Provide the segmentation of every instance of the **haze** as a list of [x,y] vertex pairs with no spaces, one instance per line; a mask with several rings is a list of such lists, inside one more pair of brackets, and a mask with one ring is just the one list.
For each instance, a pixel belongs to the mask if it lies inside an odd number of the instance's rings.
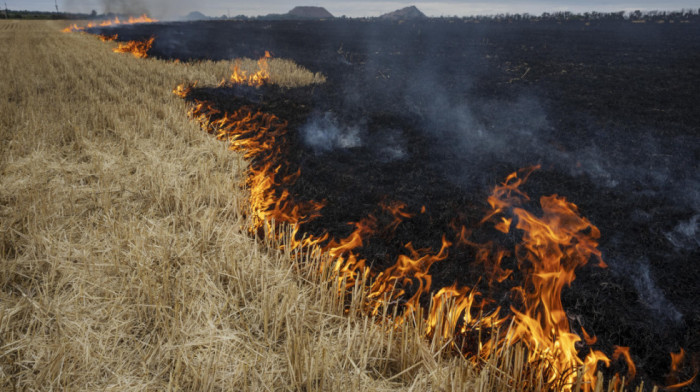
[[[577,13],[592,11],[600,12],[698,9],[697,0],[678,0],[665,2],[656,0],[626,1],[608,1],[596,0],[587,2],[544,0],[533,2],[514,0],[503,0],[491,2],[483,0],[477,1],[380,1],[365,0],[361,1],[337,0],[314,1],[302,0],[269,0],[256,2],[229,0],[201,0],[197,2],[181,0],[58,0],[59,11],[89,13],[94,10],[99,13],[108,12],[123,13],[148,12],[151,16],[166,20],[175,19],[196,10],[208,16],[264,15],[271,13],[285,13],[296,5],[309,5],[325,7],[333,15],[354,17],[375,16],[414,4],[428,16],[449,16],[490,15],[501,13],[528,13],[537,15],[546,12],[569,11]],[[56,11],[54,0],[5,0],[7,8],[17,10]]]

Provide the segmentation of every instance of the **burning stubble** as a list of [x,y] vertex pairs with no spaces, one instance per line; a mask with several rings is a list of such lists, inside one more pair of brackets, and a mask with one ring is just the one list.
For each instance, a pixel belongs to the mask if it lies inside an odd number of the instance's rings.
[[[420,131],[429,130],[436,140],[447,134],[443,147],[453,147],[453,162],[460,163],[467,173],[476,166],[478,174],[490,164],[499,163],[519,166],[522,161],[541,161],[563,173],[569,172],[578,151],[597,151],[595,145],[592,150],[570,146],[552,137],[541,137],[541,130],[557,130],[549,125],[537,101],[522,98],[497,100],[465,105],[463,99],[449,93],[434,94],[430,92],[411,95],[411,99],[421,98],[422,104],[416,106],[421,110],[408,112],[408,116],[419,119]],[[592,240],[577,236],[573,243],[590,244],[582,246],[589,251],[586,257],[573,257],[574,260],[584,260],[593,255],[600,257],[600,251],[596,248],[600,231],[587,220],[578,216],[577,207],[562,198],[553,195],[540,199],[540,208],[545,212],[543,216],[534,215],[519,206],[525,202],[517,202],[509,207],[517,217],[518,229],[529,233],[531,229],[542,225],[542,221],[549,222],[544,226],[551,226],[563,218],[549,219],[552,211],[562,212],[568,217],[562,220],[571,223],[581,222],[585,224],[572,232],[584,231]],[[545,308],[562,309],[559,296],[563,282],[571,283],[572,279],[568,278],[556,284],[558,293],[546,306],[537,301],[543,296],[525,289],[521,292],[527,311],[512,310],[519,316],[518,327],[527,326],[517,330],[520,337],[526,337],[526,341],[536,334],[538,328],[550,329],[543,322],[552,320],[557,327],[555,334],[567,341],[566,348],[576,344],[576,336],[567,335],[569,328],[559,311],[552,315],[541,318],[537,310],[531,309]],[[431,265],[446,258],[452,244],[444,238],[439,251],[421,251],[406,244],[410,257],[400,259],[396,265],[387,269],[387,286],[395,285],[401,275],[391,271],[410,271],[415,275],[410,279],[419,288],[407,302],[409,310],[419,308],[417,295],[430,288],[430,277],[427,272]],[[348,261],[355,257],[349,265],[336,264],[336,268],[349,272],[353,280],[363,270],[364,260],[344,252],[362,245],[362,241],[372,235],[375,230],[373,219],[355,221],[356,230],[348,237],[331,247],[326,249]],[[308,122],[317,128],[322,127],[321,131],[315,130],[316,138],[306,138],[308,143],[317,154],[333,150],[351,148],[345,141],[350,133],[342,130],[353,128],[331,120],[322,118]],[[262,192],[266,204],[262,204],[255,210],[274,213],[275,220],[297,223],[316,214],[322,205],[317,205],[307,213],[293,218],[294,204],[288,193]],[[250,185],[257,190],[258,186],[269,189],[276,186],[292,186],[299,177],[298,172],[280,172],[280,166],[262,165],[262,175],[253,173]],[[598,164],[593,171],[583,173],[588,177],[595,177],[590,173],[602,173],[611,179],[602,187],[617,189],[625,182],[608,174],[615,165]],[[546,260],[548,255],[539,253],[537,247],[529,248],[525,244],[522,249],[527,249],[524,265],[531,265],[535,271],[538,267],[538,260]],[[574,359],[570,352],[553,350],[550,361],[570,364]],[[634,371],[629,350],[621,347],[613,357],[626,362],[630,376]],[[652,281],[647,272],[640,277],[637,289],[644,298],[644,291],[652,292]],[[610,359],[602,353],[591,351],[591,355],[585,359],[589,367],[599,361],[610,363]],[[517,181],[518,176],[507,179],[503,187],[527,200],[527,196],[510,181]],[[493,227],[504,233],[508,232],[513,218],[504,217]],[[428,162],[434,167],[447,167],[444,160],[435,159]],[[545,269],[534,275],[538,280],[551,271]],[[566,159],[557,159],[557,153],[551,154],[553,145]],[[255,118],[259,114],[265,118],[269,114],[261,113],[250,116],[243,113],[244,118]],[[235,134],[225,139],[243,143]],[[205,123],[211,122],[211,115],[203,112]],[[383,75],[386,70],[379,67],[373,70]],[[652,183],[655,177],[664,179],[663,170],[660,176],[651,175]],[[469,153],[464,158],[457,154],[465,150]],[[282,181],[275,183],[275,179],[279,173]],[[540,287],[543,282],[539,281],[531,286]],[[353,147],[358,147],[367,143],[362,141]],[[343,248],[344,244],[353,244],[351,248]],[[549,336],[536,339],[548,341]],[[569,212],[576,213],[576,217],[570,216]],[[339,118],[349,118],[342,113]],[[574,262],[574,266],[586,263]],[[322,138],[322,143],[313,142]],[[216,109],[208,108],[212,114]],[[508,141],[505,146],[501,138]],[[445,148],[435,148],[436,152]],[[459,295],[467,295],[458,290]],[[452,292],[446,289],[443,294]],[[262,216],[260,222],[267,220]],[[496,208],[497,202],[491,205]],[[511,201],[509,195],[505,198]],[[310,241],[317,240],[309,237]]]

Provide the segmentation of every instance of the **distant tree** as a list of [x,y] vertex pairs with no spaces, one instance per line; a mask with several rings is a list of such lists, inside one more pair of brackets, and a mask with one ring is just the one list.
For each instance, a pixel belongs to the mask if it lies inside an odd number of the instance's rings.
[[97,16],[97,11],[93,9],[90,14],[91,17],[94,18]]

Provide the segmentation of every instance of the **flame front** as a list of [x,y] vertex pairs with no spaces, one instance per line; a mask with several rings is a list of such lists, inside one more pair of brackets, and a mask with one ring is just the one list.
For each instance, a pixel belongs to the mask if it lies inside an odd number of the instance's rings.
[[151,48],[155,39],[153,36],[149,39],[144,41],[129,41],[124,43],[120,43],[118,47],[113,49],[113,52],[118,53],[131,53],[134,57],[141,58],[148,58],[148,52]]
[[[268,59],[271,58],[270,52],[266,51],[264,56],[257,61],[258,69],[259,70],[249,76],[245,71],[240,69],[240,63],[237,61],[234,65],[234,69],[229,81],[233,84],[241,84],[256,87],[260,87],[269,82],[270,78]],[[226,81],[224,80],[220,85],[225,85]]]
[[104,35],[102,34],[97,37],[103,42],[116,41],[118,38],[118,34],[110,35]]
[[[204,130],[227,142],[230,149],[242,152],[250,163],[245,184],[249,188],[253,230],[281,243],[283,232],[278,224],[291,225],[291,241],[280,247],[303,252],[321,252],[327,255],[320,266],[323,273],[336,281],[338,294],[343,298],[359,286],[366,288],[366,296],[361,300],[364,313],[380,317],[391,317],[397,327],[411,319],[424,319],[422,326],[425,337],[442,339],[475,363],[479,363],[519,342],[527,347],[527,361],[533,364],[548,387],[560,390],[592,390],[598,382],[597,370],[599,365],[609,366],[614,361],[625,361],[628,380],[635,377],[636,368],[628,347],[616,347],[611,360],[605,353],[591,348],[598,340],[582,329],[579,336],[570,326],[562,300],[562,291],[574,281],[576,270],[593,261],[601,268],[607,267],[598,248],[599,229],[579,213],[577,206],[558,195],[541,196],[536,203],[521,188],[538,167],[527,168],[509,175],[504,182],[494,187],[487,200],[490,207],[479,224],[520,240],[512,249],[503,248],[495,242],[479,243],[471,239],[469,230],[457,227],[454,241],[444,234],[438,250],[416,248],[409,241],[392,266],[380,271],[371,268],[358,252],[375,234],[395,231],[403,221],[415,216],[404,202],[394,200],[381,203],[374,213],[389,215],[389,221],[382,226],[373,213],[351,224],[353,231],[344,238],[333,238],[327,233],[319,235],[301,234],[301,225],[320,216],[326,201],[301,200],[289,191],[302,172],[285,160],[284,150],[287,146],[287,123],[273,114],[262,112],[250,106],[244,106],[231,113],[223,113],[212,102],[193,100],[189,115],[200,123]],[[475,263],[483,266],[488,287],[495,287],[507,280],[522,276],[520,284],[511,290],[512,306],[502,309],[475,287],[453,285],[434,291],[430,268],[446,259],[454,246],[469,246],[475,251]],[[269,79],[266,66],[269,55],[258,61],[260,77],[247,76],[236,67],[229,82],[257,86]],[[181,85],[172,90],[174,94],[187,99],[191,97],[194,85]],[[500,265],[504,260],[514,263],[520,274]],[[674,372],[681,360],[682,353],[672,356]],[[620,390],[618,376],[609,384],[610,390]],[[520,388],[532,381],[520,380],[512,388]],[[670,386],[676,388],[688,385],[692,380]],[[395,309],[392,317],[386,309]]]
[[[245,106],[230,114],[223,113],[206,102],[196,101],[189,114],[193,118],[198,120],[204,130],[215,135],[220,140],[227,141],[230,149],[244,152],[244,158],[257,162],[250,166],[246,183],[251,193],[252,210],[254,214],[253,229],[265,228],[266,233],[273,235],[273,222],[281,222],[291,224],[300,224],[318,216],[324,203],[312,201],[304,202],[295,201],[286,189],[293,185],[300,174],[299,170],[287,173],[287,165],[283,165],[281,147],[287,131],[287,124],[272,114],[261,112]],[[173,92],[182,97],[186,97],[191,91],[192,86],[179,85]],[[276,191],[283,188],[281,192]]]
[[137,17],[129,16],[127,20],[123,21],[116,17],[111,20],[105,20],[99,23],[95,22],[90,22],[84,26],[78,26],[77,24],[73,24],[61,30],[64,32],[85,31],[84,30],[96,27],[104,27],[118,25],[123,25],[145,23],[154,23],[159,21],[149,17],[145,14],[142,15]]

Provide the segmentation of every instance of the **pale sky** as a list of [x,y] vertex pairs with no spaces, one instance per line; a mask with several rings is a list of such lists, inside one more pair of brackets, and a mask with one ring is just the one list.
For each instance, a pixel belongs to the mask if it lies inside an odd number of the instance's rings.
[[[335,16],[345,15],[350,17],[375,16],[414,4],[428,16],[446,16],[489,15],[501,13],[529,13],[538,15],[544,12],[569,11],[574,12],[598,11],[603,12],[643,10],[663,10],[698,9],[700,6],[697,0],[672,0],[668,1],[650,0],[618,0],[614,1],[592,0],[588,1],[554,0],[525,1],[519,0],[474,0],[437,0],[431,1],[387,0],[265,0],[251,1],[228,0],[57,0],[60,11],[81,12],[88,13],[93,9],[100,13],[107,11],[127,13],[131,10],[147,10],[151,16],[163,19],[173,19],[196,10],[210,16],[219,16],[227,14],[231,16],[242,14],[250,16],[263,15],[270,13],[285,13],[297,5],[322,6]],[[0,5],[4,1],[9,9],[24,10],[55,11],[55,0],[1,0]]]

